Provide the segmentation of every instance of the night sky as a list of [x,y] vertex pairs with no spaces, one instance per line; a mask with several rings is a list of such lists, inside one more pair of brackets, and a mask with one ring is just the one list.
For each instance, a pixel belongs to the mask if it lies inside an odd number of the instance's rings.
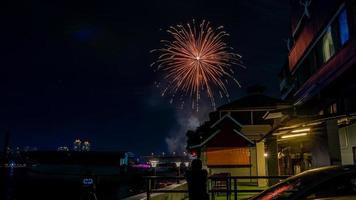
[[160,46],[159,40],[170,38],[165,31],[169,26],[196,20],[206,19],[216,26],[223,25],[230,36],[227,41],[242,57],[247,69],[238,69],[236,77],[244,87],[240,89],[236,87],[230,90],[233,100],[245,94],[246,87],[256,84],[261,84],[267,87],[267,95],[279,96],[278,71],[286,60],[287,52],[284,39],[288,38],[289,29],[288,0],[245,0],[217,1],[189,0],[103,1],[29,1],[15,1],[5,4],[2,14],[1,32],[0,103],[0,131],[10,130],[12,146],[27,146],[50,150],[54,150],[61,146],[71,146],[75,138],[89,139],[94,150],[127,150],[142,154],[172,150],[181,151],[184,146],[184,134],[187,128],[192,128],[205,118],[211,109],[208,104],[198,113],[188,107],[183,110],[176,109],[176,104],[169,104],[169,100],[160,96],[160,91],[153,86],[157,76],[149,66],[157,58],[148,51]]

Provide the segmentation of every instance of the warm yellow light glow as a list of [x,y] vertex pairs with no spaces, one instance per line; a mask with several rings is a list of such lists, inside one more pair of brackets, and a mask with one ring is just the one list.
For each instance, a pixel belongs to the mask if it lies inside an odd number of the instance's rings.
[[282,139],[291,138],[305,136],[308,134],[306,133],[301,133],[297,134],[293,134],[281,136]]
[[310,130],[310,128],[306,128],[304,129],[297,129],[290,132],[294,133],[298,133],[305,132],[309,132]]
[[180,167],[181,163],[182,162],[177,161],[179,162],[175,162],[176,166],[179,167]]
[[245,147],[239,147],[235,148],[235,147],[230,148],[224,147],[211,147],[207,149],[207,165],[209,166],[226,165],[224,166],[231,165],[249,165],[250,163],[249,152],[249,148]]
[[264,153],[264,157],[268,157],[268,153]]
[[157,166],[158,162],[157,160],[151,160],[149,161],[152,167],[155,168]]
[[184,162],[185,167],[189,167],[189,164],[191,163],[187,162]]

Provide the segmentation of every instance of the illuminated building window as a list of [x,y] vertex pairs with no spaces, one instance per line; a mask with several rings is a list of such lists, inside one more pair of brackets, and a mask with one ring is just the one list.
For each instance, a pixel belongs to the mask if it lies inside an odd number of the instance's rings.
[[[317,41],[316,46],[313,47],[305,57],[300,64],[297,70],[294,74],[295,84],[296,88],[301,87],[312,75],[316,73],[319,68],[323,67],[325,63],[341,49],[350,39],[353,35],[350,33],[356,33],[356,3],[353,3],[350,11],[350,17],[345,7],[341,11],[333,21],[331,21],[330,25],[326,27],[326,31],[322,34],[320,40]],[[325,112],[327,113],[331,110],[326,108]],[[354,31],[349,31],[351,27]],[[349,27],[349,22],[351,24]]]
[[329,109],[329,113],[332,114],[336,114],[337,112],[337,105],[338,104],[334,103],[330,105],[328,111]]
[[325,34],[322,39],[322,54],[323,62],[325,62],[327,61],[334,55],[335,51],[332,35],[331,28],[329,25]]
[[324,115],[324,110],[320,110],[318,114],[320,115]]
[[339,24],[340,38],[341,45],[344,45],[349,39],[349,30],[348,26],[347,13],[345,9],[344,9],[339,16],[338,19]]

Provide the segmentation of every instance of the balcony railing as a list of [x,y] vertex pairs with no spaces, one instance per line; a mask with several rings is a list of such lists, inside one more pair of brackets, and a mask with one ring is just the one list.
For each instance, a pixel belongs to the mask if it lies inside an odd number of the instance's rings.
[[[227,200],[232,199],[237,200],[240,193],[258,193],[263,191],[263,189],[239,189],[238,180],[250,180],[251,183],[253,179],[254,180],[262,179],[271,180],[275,180],[280,181],[289,177],[290,176],[209,176],[208,179],[208,191],[212,199],[215,200],[216,195],[221,193],[225,194]],[[181,176],[145,176],[146,182],[146,188],[147,200],[151,200],[151,194],[158,193],[188,193],[188,190],[184,190],[180,189],[179,190],[165,189],[158,189],[154,186],[160,181],[171,181],[178,182],[178,184],[180,180],[185,180],[185,177]]]

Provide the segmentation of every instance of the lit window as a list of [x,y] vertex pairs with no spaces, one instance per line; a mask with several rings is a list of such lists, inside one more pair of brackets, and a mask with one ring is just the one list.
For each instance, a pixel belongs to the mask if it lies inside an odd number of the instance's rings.
[[349,32],[347,16],[346,10],[344,9],[339,16],[338,20],[339,22],[340,38],[341,45],[344,45],[349,39]]
[[323,62],[325,62],[327,61],[334,55],[335,51],[334,45],[332,37],[331,27],[329,26],[325,34],[322,39],[322,53]]
[[336,114],[337,112],[337,105],[338,104],[334,103],[330,105],[329,108],[329,113],[332,114]]
[[324,115],[324,110],[320,110],[318,114],[320,115]]

